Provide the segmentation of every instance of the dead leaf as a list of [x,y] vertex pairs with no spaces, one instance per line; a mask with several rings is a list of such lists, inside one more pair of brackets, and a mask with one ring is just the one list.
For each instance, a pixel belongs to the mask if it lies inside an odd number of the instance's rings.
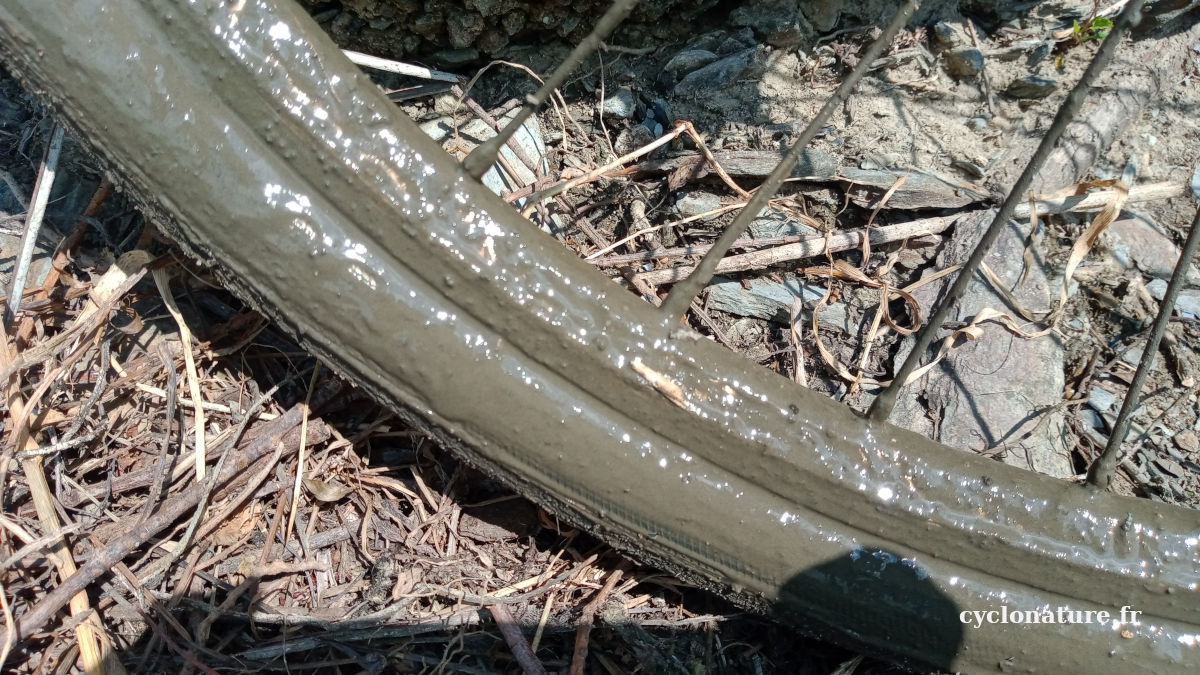
[[306,488],[319,500],[323,502],[337,502],[351,492],[352,488],[348,487],[336,482],[329,482],[307,477],[303,477],[302,481]]

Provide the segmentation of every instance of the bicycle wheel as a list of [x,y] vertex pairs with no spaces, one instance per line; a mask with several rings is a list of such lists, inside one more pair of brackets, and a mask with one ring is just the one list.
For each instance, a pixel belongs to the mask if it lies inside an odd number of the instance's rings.
[[[674,323],[598,276],[468,177],[368,82],[300,10],[274,0],[174,2],[13,0],[0,7],[5,61],[55,105],[121,174],[152,216],[318,354],[462,455],[620,548],[755,609],[777,613],[820,634],[915,665],[956,670],[1030,669],[1183,672],[1200,661],[1200,603],[1196,603],[1200,514],[1072,486],[953,450],[889,425],[865,422],[837,404],[757,368],[718,347],[677,333]],[[1108,622],[1063,621],[1060,612],[1107,612]],[[994,612],[1007,620],[966,625],[970,612]],[[1036,626],[1012,618],[1018,613],[1056,619]]]

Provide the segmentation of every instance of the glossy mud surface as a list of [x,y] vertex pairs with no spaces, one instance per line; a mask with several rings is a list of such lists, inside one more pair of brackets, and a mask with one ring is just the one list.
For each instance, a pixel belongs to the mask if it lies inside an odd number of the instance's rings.
[[[302,12],[287,4],[252,0],[175,2],[29,0],[0,6],[5,61],[61,109],[175,233],[318,352],[494,472],[625,549],[753,607],[801,620],[810,629],[923,666],[965,670],[1183,670],[1200,662],[1200,513],[1085,490],[943,447],[892,426],[870,426],[845,409],[705,342],[682,337],[651,308],[600,277],[470,179],[349,64]],[[962,625],[962,611],[1107,610],[1115,616],[1126,606],[1143,613],[1137,622]]]

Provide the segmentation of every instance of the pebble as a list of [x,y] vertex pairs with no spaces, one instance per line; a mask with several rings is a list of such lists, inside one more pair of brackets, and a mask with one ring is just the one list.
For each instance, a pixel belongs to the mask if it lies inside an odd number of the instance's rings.
[[961,26],[950,23],[946,21],[939,21],[933,25],[930,32],[931,42],[935,49],[940,50],[952,49],[966,43],[966,36],[965,31]]
[[987,130],[989,123],[986,117],[974,117],[967,120],[966,125],[970,130],[980,132]]
[[1057,89],[1059,83],[1053,79],[1036,76],[1027,76],[1016,79],[1006,90],[1007,95],[1020,99],[1038,99],[1047,97]]
[[[1169,278],[1180,256],[1180,250],[1167,235],[1151,220],[1135,215],[1113,221],[1107,231],[1110,236],[1116,239],[1113,249],[1114,256],[1121,265],[1128,268],[1133,263],[1147,275],[1162,279]],[[1200,282],[1200,274],[1193,266],[1188,275],[1188,281],[1193,284]]]
[[1181,431],[1174,435],[1173,439],[1175,444],[1182,450],[1193,453],[1200,451],[1200,442],[1195,431],[1189,429]]
[[676,85],[675,91],[680,94],[700,94],[702,90],[725,89],[736,83],[752,66],[754,61],[755,49],[751,48],[743,50],[721,59],[688,74]]
[[604,100],[601,109],[603,116],[611,118],[628,119],[632,117],[636,111],[636,101],[631,89],[627,87],[620,87],[615,91],[610,93]]
[[[1200,291],[1193,290],[1184,288],[1176,298],[1175,309],[1185,318],[1193,318],[1200,317]],[[1161,301],[1165,296],[1168,282],[1162,279],[1154,279],[1146,284],[1146,288],[1155,299]]]
[[[717,277],[709,289],[707,307],[739,316],[748,316],[787,324],[790,319],[791,308],[795,298],[800,297],[804,305],[803,315],[810,320],[812,307],[824,296],[825,288],[815,285],[804,284],[798,280],[779,282],[762,279],[751,280],[744,286],[742,282]],[[835,328],[848,334],[852,333],[845,304],[838,302],[820,310],[820,324],[822,328]]]
[[800,5],[801,10],[816,31],[823,33],[831,31],[836,25],[839,18],[843,4],[843,0],[808,0]]
[[676,202],[676,208],[679,213],[684,216],[692,216],[715,210],[720,208],[720,198],[715,194],[703,192],[692,192],[685,195]]
[[1114,409],[1117,399],[1116,395],[1098,386],[1094,386],[1089,390],[1088,399],[1088,405],[1098,412],[1103,413]]
[[983,52],[977,48],[969,47],[948,51],[944,55],[946,69],[949,74],[956,78],[968,78],[976,76],[983,71],[985,62]]
[[750,234],[756,238],[771,238],[787,236],[806,236],[819,234],[816,230],[800,222],[789,218],[784,214],[776,211],[772,211],[752,220],[748,227]]

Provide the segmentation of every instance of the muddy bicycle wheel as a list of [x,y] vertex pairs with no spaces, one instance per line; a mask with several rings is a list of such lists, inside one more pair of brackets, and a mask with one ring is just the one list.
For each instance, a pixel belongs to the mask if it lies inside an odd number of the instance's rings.
[[[38,0],[0,6],[5,61],[58,108],[127,182],[153,217],[319,355],[467,458],[627,552],[760,611],[775,613],[820,634],[915,665],[956,670],[1186,671],[1200,660],[1200,603],[1196,602],[1200,513],[1084,489],[946,448],[902,429],[861,419],[840,406],[676,329],[676,323],[594,273],[472,180],[389,103],[294,6],[273,2],[75,2]],[[964,621],[967,611],[1040,617],[1058,611],[1106,613],[1107,622]]]

